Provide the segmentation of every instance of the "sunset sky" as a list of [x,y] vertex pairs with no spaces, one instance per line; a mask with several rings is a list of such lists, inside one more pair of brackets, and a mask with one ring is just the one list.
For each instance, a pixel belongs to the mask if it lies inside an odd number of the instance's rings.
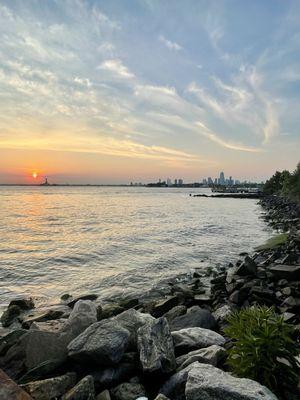
[[207,176],[217,177],[221,169],[239,179],[264,180],[277,169],[294,169],[300,157],[300,1],[283,0],[219,1],[185,0],[113,0],[109,1],[75,0],[0,0],[0,183],[33,182],[32,173],[37,173],[40,180],[47,175],[52,182],[123,183],[180,177],[188,181],[198,181]]

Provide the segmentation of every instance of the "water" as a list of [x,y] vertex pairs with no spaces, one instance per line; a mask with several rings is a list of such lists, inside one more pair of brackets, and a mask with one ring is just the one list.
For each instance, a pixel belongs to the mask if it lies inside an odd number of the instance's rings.
[[97,292],[102,299],[132,292],[144,292],[155,286],[163,279],[198,268],[234,260],[240,252],[249,250],[265,241],[272,233],[260,217],[261,209],[256,200],[193,198],[188,195],[192,192],[206,192],[210,189],[91,187],[0,187],[0,194],[0,308],[4,306],[13,298],[19,295],[33,296],[41,301],[58,298],[63,293]]

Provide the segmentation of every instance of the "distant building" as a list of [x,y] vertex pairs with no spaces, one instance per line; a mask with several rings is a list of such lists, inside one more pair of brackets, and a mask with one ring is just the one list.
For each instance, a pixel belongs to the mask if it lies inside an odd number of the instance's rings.
[[204,184],[202,185],[207,185],[207,180],[204,178],[202,182]]
[[224,172],[220,172],[220,179],[219,177],[220,181],[219,180],[220,185],[225,185],[225,177]]
[[170,178],[167,178],[167,186],[171,186],[172,184],[172,182]]
[[217,185],[218,183],[218,179],[216,177],[214,180],[214,184]]
[[207,179],[208,185],[213,185],[213,181],[211,177],[208,177],[208,181]]
[[183,185],[183,179],[178,179],[178,185],[181,186]]
[[176,187],[178,183],[177,179],[175,179],[174,184]]

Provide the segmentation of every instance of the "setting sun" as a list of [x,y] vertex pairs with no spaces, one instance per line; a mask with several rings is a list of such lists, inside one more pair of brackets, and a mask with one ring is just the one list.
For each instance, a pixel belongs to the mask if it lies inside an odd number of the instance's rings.
[[35,171],[32,175],[32,176],[35,180],[38,176],[38,175]]

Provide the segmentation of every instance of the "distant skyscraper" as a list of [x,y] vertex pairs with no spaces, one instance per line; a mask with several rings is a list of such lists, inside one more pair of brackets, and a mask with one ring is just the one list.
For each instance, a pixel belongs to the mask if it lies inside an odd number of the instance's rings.
[[213,183],[213,181],[211,177],[208,177],[208,181],[207,179],[209,185],[212,185]]
[[183,185],[183,179],[178,179],[178,185],[181,186]]
[[204,184],[202,185],[207,185],[207,180],[204,178],[202,182]]
[[214,183],[216,186],[218,184],[218,180],[219,179],[215,178]]
[[167,186],[171,186],[172,184],[172,182],[170,178],[167,178]]
[[220,185],[225,185],[225,179],[224,172],[221,172],[220,175]]
[[174,182],[175,186],[177,186],[178,182],[176,178]]

